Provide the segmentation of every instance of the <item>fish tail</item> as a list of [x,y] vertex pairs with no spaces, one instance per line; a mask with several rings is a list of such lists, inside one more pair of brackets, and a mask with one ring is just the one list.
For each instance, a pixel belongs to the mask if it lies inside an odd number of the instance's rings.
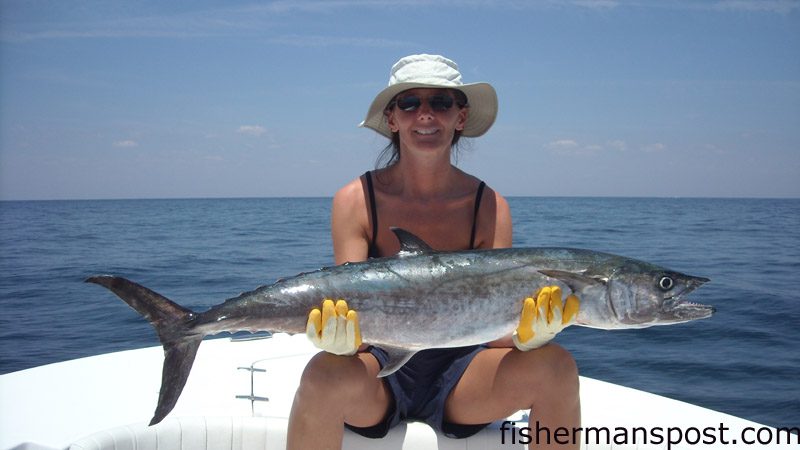
[[192,331],[191,322],[195,315],[192,311],[179,305],[151,290],[121,277],[104,275],[87,278],[85,281],[106,287],[143,316],[153,325],[164,349],[165,358],[162,371],[162,382],[157,407],[149,425],[158,424],[174,407],[186,383],[203,336]]

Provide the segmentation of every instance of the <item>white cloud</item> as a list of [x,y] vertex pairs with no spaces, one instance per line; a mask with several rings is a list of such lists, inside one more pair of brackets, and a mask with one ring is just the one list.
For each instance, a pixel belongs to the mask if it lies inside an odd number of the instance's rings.
[[723,155],[728,153],[729,152],[725,149],[720,147],[714,144],[705,144],[702,146],[703,150],[707,153],[710,153],[718,155]]
[[623,152],[627,150],[627,145],[625,141],[621,140],[612,140],[614,141],[610,141],[606,144],[610,149],[618,151]]
[[661,143],[652,143],[654,144],[649,144],[644,146],[642,149],[644,152],[651,153],[660,152],[666,149],[667,147],[665,144]]
[[263,126],[257,125],[243,125],[238,128],[237,133],[244,134],[252,136],[256,136],[256,137],[264,135],[268,131]]
[[592,9],[611,9],[615,8],[620,5],[619,1],[611,0],[573,0],[572,4]]
[[545,148],[555,153],[566,155],[582,155],[595,153],[602,148],[595,145],[587,145],[589,146],[581,145],[578,141],[571,139],[559,139],[545,144]]
[[133,140],[123,140],[121,141],[117,141],[113,143],[114,148],[115,147],[122,148],[133,148],[138,146],[138,142]]
[[570,139],[560,139],[547,144],[548,148],[555,149],[570,149],[578,147],[577,141]]
[[[623,140],[614,140],[608,141],[603,144],[597,143],[582,143],[574,139],[560,139],[545,144],[545,148],[555,153],[581,155],[589,155],[604,152],[623,152],[627,151],[628,147],[627,143]],[[667,147],[662,144],[652,144],[646,148],[652,151],[657,151]]]

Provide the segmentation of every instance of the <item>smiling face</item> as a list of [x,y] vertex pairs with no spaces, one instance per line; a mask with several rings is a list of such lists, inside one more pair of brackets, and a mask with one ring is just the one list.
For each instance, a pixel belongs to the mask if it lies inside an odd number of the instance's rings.
[[[391,131],[398,134],[402,148],[426,150],[449,149],[453,142],[455,132],[463,130],[467,117],[469,109],[456,100],[452,91],[448,89],[417,88],[402,92],[393,100],[393,104],[387,111],[387,122]],[[446,106],[452,101],[452,107]]]

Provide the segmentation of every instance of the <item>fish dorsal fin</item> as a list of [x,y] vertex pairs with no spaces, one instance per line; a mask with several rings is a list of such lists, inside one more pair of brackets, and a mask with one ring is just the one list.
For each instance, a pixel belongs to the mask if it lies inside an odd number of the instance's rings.
[[396,227],[390,227],[391,231],[396,235],[400,243],[401,248],[397,255],[397,256],[402,257],[415,256],[435,253],[435,251],[426,243],[420,238],[406,230]]
[[539,270],[539,272],[549,277],[557,279],[568,285],[573,292],[578,292],[589,286],[605,286],[609,282],[607,278],[586,275],[585,273],[556,270]]
[[379,346],[388,354],[388,360],[386,364],[378,374],[378,377],[385,377],[395,372],[403,366],[418,350],[414,350],[398,347],[386,346]]

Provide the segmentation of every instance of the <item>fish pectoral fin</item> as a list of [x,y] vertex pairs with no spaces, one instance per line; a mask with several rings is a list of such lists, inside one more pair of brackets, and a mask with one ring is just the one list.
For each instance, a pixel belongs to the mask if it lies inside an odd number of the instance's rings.
[[549,277],[554,278],[566,284],[574,292],[579,292],[589,286],[606,286],[608,279],[606,278],[588,276],[582,273],[557,270],[548,270],[544,269],[539,271],[539,272]]
[[403,366],[418,350],[412,350],[405,348],[385,346],[379,347],[384,350],[388,355],[389,358],[386,364],[378,374],[378,377],[385,377],[395,372]]

